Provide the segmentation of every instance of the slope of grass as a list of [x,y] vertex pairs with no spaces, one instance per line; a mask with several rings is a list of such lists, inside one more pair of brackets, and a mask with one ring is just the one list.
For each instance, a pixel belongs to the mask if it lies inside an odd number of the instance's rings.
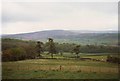
[[[118,64],[109,63],[105,62],[101,62],[88,60],[84,61],[77,59],[64,59],[65,57],[58,55],[53,55],[59,59],[51,59],[50,55],[41,54],[45,57],[49,57],[49,59],[35,59],[19,61],[11,62],[3,62],[2,65],[2,78],[5,79],[42,79],[46,78],[49,79],[81,79],[117,79],[118,77]],[[95,56],[85,55],[87,56],[82,55],[82,57],[88,57],[88,56],[92,58],[92,57],[97,58],[101,58],[101,56]]]
[[6,79],[6,78],[9,79],[14,79],[12,78],[17,79],[117,79],[118,77],[118,75],[116,74],[114,74],[104,73],[105,74],[101,73],[92,72],[90,73],[86,72],[82,72],[76,71],[77,72],[63,71],[52,71],[54,70],[50,71],[40,70],[35,71],[37,70],[33,70],[27,71],[29,70],[25,71],[27,70],[23,71],[14,71],[14,73],[11,71],[8,72],[7,70],[7,74],[9,75],[4,75],[3,78]]

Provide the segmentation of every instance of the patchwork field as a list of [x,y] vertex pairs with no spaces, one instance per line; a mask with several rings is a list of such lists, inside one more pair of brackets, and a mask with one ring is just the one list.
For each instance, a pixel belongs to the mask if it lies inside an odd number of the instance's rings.
[[41,59],[33,59],[20,61],[8,62],[3,62],[2,65],[2,78],[5,79],[45,79],[43,78],[52,79],[118,79],[118,64],[111,63],[105,62],[106,58],[107,58],[106,54],[101,55],[81,54],[81,58],[89,58],[100,59],[98,60],[105,59],[101,61],[86,60],[82,60],[74,58],[72,58],[68,57],[69,53],[66,53],[62,56],[58,55],[54,55],[54,56],[53,60],[50,56],[51,55],[43,54],[41,55],[45,58]]

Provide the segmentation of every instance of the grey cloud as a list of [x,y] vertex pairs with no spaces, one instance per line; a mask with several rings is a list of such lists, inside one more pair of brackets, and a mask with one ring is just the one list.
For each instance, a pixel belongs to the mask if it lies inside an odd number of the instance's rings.
[[[40,4],[36,3],[13,3],[10,8],[5,4],[3,4],[2,15],[2,21],[5,22],[9,22],[24,21],[30,21],[34,22],[41,21],[51,20],[55,18],[60,18],[62,16],[66,16],[66,12],[67,13],[71,12],[71,9],[66,8],[59,5],[48,3],[50,4],[46,3],[48,4],[44,3],[45,4],[39,3]],[[5,6],[5,9],[7,8],[9,10],[5,10],[4,9]],[[18,10],[17,11],[15,10],[14,9],[14,8]],[[15,4],[17,5],[14,5]],[[20,7],[17,7],[18,6]]]
[[22,21],[26,21],[31,22],[29,21],[34,22],[41,21],[43,20],[39,18],[38,20],[38,18],[26,15],[24,15],[18,14],[20,15],[16,14],[4,14],[3,12],[2,17],[2,22],[13,22]]
[[69,14],[75,12],[73,13],[77,13],[77,11],[81,11],[88,10],[96,11],[107,14],[117,14],[117,10],[116,5],[118,3],[97,3],[93,2],[89,3],[79,3],[73,2],[71,3],[67,2],[69,3],[55,2],[57,3],[53,2],[46,2],[48,3],[44,2],[34,3],[20,2],[16,2],[18,3],[7,3],[12,5],[10,6],[5,3],[3,4],[2,15],[2,21],[5,22],[10,22],[23,21],[34,22],[41,21],[39,22],[46,21],[50,21],[54,19],[59,19],[57,18],[65,17]]

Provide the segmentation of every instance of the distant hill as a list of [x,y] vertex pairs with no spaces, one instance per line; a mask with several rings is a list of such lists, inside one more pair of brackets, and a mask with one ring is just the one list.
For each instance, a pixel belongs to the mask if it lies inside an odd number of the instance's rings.
[[56,37],[63,36],[61,37],[66,36],[76,35],[76,33],[70,31],[58,30],[51,30],[49,31],[43,31],[28,33],[17,34],[11,35],[3,35],[3,38],[19,38],[17,39],[21,38],[22,39],[33,40],[46,39],[50,37]]
[[48,31],[42,31],[27,33],[18,34],[8,35],[3,35],[2,38],[12,38],[26,40],[39,40],[44,42],[45,41],[46,43],[47,38],[51,37],[52,38],[57,42],[63,42],[67,43],[65,42],[71,43],[86,44],[97,44],[112,45],[116,45],[118,42],[118,35],[117,31],[103,31],[105,32],[101,31],[77,31],[79,30],[75,31],[59,30],[50,30]]
[[104,31],[97,31],[85,30],[72,30],[72,32],[83,33],[118,33],[118,31],[117,30],[107,31],[108,30]]

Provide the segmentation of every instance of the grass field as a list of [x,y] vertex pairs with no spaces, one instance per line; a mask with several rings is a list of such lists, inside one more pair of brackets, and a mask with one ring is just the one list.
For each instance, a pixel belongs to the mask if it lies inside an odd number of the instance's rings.
[[[71,56],[69,53],[66,53],[62,56],[58,55],[54,55],[54,59],[51,59],[50,55],[46,54],[43,54],[41,55],[47,59],[33,59],[20,61],[12,62],[3,62],[2,65],[2,78],[5,79],[42,79],[46,78],[49,79],[117,79],[118,77],[118,64],[111,63],[98,61],[89,60],[85,60],[85,61],[79,59],[73,58],[65,58],[70,55]],[[81,54],[81,57],[84,58],[84,57],[98,59],[102,59],[106,60],[107,57],[106,54],[101,55],[91,54]]]

